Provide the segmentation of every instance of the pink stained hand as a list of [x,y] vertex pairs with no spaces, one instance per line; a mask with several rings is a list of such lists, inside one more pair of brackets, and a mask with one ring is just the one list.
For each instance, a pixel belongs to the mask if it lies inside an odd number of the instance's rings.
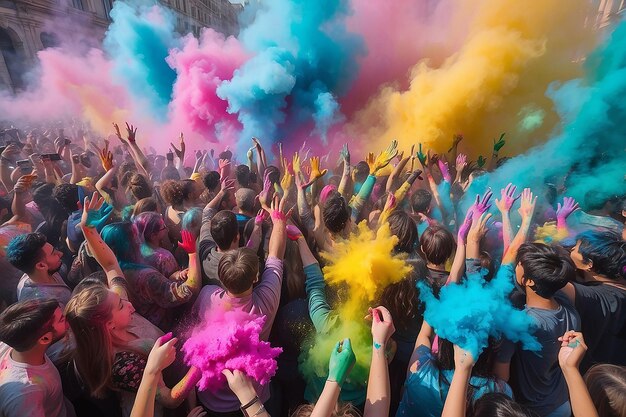
[[517,187],[510,182],[505,188],[501,190],[501,200],[496,199],[495,202],[496,206],[501,213],[508,213],[513,205],[521,196],[521,194],[515,196],[515,194]]
[[178,242],[178,246],[184,250],[189,254],[192,254],[196,252],[196,239],[191,232],[185,230],[181,231],[182,242]]
[[438,161],[438,166],[442,174],[444,180],[449,183],[451,182],[451,177],[449,171],[448,164],[440,159]]
[[474,205],[473,216],[473,221],[477,221],[483,213],[484,213],[490,209],[491,205],[489,202],[493,194],[489,188],[482,197],[477,195],[476,200]]
[[468,210],[465,218],[463,222],[459,228],[457,235],[458,244],[460,245],[466,243],[468,234],[472,225],[473,216],[474,210],[474,206],[471,206]]
[[563,221],[567,219],[572,213],[579,209],[579,205],[574,198],[564,197],[563,204],[558,203],[557,208],[557,219]]

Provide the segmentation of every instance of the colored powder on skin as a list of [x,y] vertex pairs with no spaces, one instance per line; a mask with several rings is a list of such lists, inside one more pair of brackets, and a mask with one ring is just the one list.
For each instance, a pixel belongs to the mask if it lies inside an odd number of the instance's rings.
[[138,0],[129,2],[116,1],[110,13],[113,21],[109,27],[103,43],[104,49],[112,59],[114,64],[113,74],[118,81],[126,86],[136,100],[147,104],[156,117],[165,116],[172,92],[172,88],[176,78],[176,72],[165,62],[170,49],[178,45],[178,36],[174,30],[175,22],[175,17],[168,9],[143,1]]
[[467,38],[458,51],[437,68],[426,60],[418,62],[412,69],[408,88],[403,89],[393,85],[384,87],[356,117],[350,127],[357,134],[361,134],[370,146],[383,147],[393,139],[399,139],[400,149],[408,150],[411,145],[419,141],[436,152],[447,152],[455,133],[463,132],[465,138],[459,149],[473,157],[491,154],[492,141],[499,133],[509,131],[520,122],[518,112],[530,102],[547,112],[543,124],[538,130],[516,133],[515,137],[508,137],[505,153],[524,151],[531,145],[545,139],[554,127],[558,119],[550,101],[544,94],[549,84],[557,80],[565,81],[580,76],[580,64],[573,62],[572,57],[591,50],[598,34],[585,27],[585,0],[575,0],[565,8],[561,0],[549,0],[529,7],[525,3],[514,0],[493,1],[483,0],[469,2],[458,0],[453,3],[452,13],[467,14],[469,20]]
[[393,254],[393,249],[398,240],[390,231],[388,224],[381,226],[377,232],[370,230],[365,222],[361,222],[356,231],[349,239],[337,242],[331,252],[320,253],[327,264],[323,269],[325,281],[331,286],[340,287],[340,302],[335,312],[337,316],[337,323],[328,333],[316,335],[313,345],[304,355],[301,365],[301,369],[306,377],[321,377],[327,375],[330,354],[336,342],[350,337],[357,360],[349,379],[357,384],[365,384],[368,378],[372,344],[370,323],[364,319],[377,296],[385,287],[401,280],[412,270],[402,257]]
[[259,340],[259,335],[266,318],[241,311],[232,311],[224,312],[220,311],[206,317],[204,321],[193,330],[191,335],[182,347],[186,365],[198,367],[202,375],[198,383],[199,390],[209,390],[214,392],[227,384],[226,377],[221,373],[225,369],[242,371],[261,385],[267,384],[276,371],[277,367],[276,357],[282,352],[282,348],[271,348],[270,343]]
[[532,334],[533,320],[524,311],[514,308],[508,297],[514,288],[513,279],[515,279],[513,268],[509,266],[502,266],[496,275],[490,282],[486,282],[480,272],[470,274],[460,284],[450,284],[442,287],[438,300],[434,295],[430,286],[422,281],[418,281],[417,286],[420,292],[420,300],[425,303],[424,318],[439,336],[470,352],[476,359],[488,344],[488,338],[493,337],[499,339],[503,337],[513,342],[521,342],[525,350],[540,350],[541,346]]

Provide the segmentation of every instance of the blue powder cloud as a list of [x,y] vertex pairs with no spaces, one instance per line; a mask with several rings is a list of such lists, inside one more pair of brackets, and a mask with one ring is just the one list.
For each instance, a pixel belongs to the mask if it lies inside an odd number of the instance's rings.
[[514,287],[513,281],[514,277],[513,266],[503,265],[491,282],[486,282],[480,273],[469,273],[467,279],[458,284],[447,285],[441,289],[438,300],[434,295],[429,285],[422,281],[418,282],[417,286],[420,292],[420,299],[426,306],[424,317],[439,336],[470,352],[476,359],[487,345],[489,337],[499,338],[503,337],[514,342],[521,342],[524,349],[537,350],[542,347],[533,336],[533,320],[523,311],[515,309],[508,298]]
[[114,62],[114,75],[133,95],[139,101],[147,104],[154,116],[166,116],[167,106],[171,98],[173,85],[176,78],[176,73],[165,61],[171,48],[178,46],[178,38],[174,31],[175,21],[173,14],[168,10],[149,1],[138,1],[128,2],[116,1],[111,12],[111,17],[113,21],[109,27],[104,42],[104,49]]
[[347,0],[269,0],[261,3],[251,19],[251,23],[241,31],[239,39],[247,49],[257,55],[235,72],[231,80],[224,82],[217,90],[219,96],[229,102],[229,112],[237,114],[244,127],[242,137],[247,140],[252,136],[258,136],[266,141],[288,138],[288,133],[308,124],[314,124],[316,132],[323,136],[334,123],[341,119],[337,98],[347,91],[358,72],[357,55],[365,51],[361,38],[347,31],[345,25],[345,18],[349,11]]

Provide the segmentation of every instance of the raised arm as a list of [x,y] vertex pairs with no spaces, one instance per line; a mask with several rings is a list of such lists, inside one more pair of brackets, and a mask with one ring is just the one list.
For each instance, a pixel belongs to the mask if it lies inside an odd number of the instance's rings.
[[558,355],[559,363],[566,381],[568,388],[570,400],[574,417],[599,417],[579,369],[579,365],[588,349],[584,341],[582,333],[573,331],[568,331],[563,336],[558,339],[561,343],[561,348]]
[[366,400],[364,411],[364,417],[372,417],[385,416],[389,415],[391,389],[390,384],[388,363],[385,354],[389,339],[395,331],[395,329],[391,315],[385,307],[379,306],[369,311],[372,317],[372,326],[371,330],[373,339],[373,344],[372,357],[368,382]]
[[536,204],[537,197],[533,197],[533,195],[529,188],[527,188],[522,192],[520,206],[518,211],[522,218],[522,222],[519,230],[508,249],[503,256],[502,265],[514,263],[516,258],[518,249],[527,239],[533,216]]
[[394,168],[392,172],[387,179],[386,186],[386,192],[395,192],[398,187],[396,187],[398,179],[404,170],[411,157],[412,156],[404,157],[400,154],[398,155],[400,160]]
[[502,133],[498,140],[494,139],[493,148],[493,152],[488,165],[487,169],[488,171],[492,171],[495,167],[497,162],[498,156],[498,154],[501,148],[505,145],[506,141],[504,139],[505,133]]
[[471,377],[471,371],[476,361],[469,352],[464,350],[458,346],[454,344],[454,356],[455,368],[449,391],[443,408],[442,417],[465,417],[466,415],[468,384]]
[[14,192],[12,204],[12,211],[13,215],[11,219],[4,223],[4,225],[15,224],[19,222],[27,222],[28,218],[26,207],[26,195],[34,180],[36,179],[36,175],[28,174],[19,178],[15,185],[13,190]]
[[352,181],[351,176],[350,155],[347,142],[344,145],[340,154],[340,157],[343,162],[343,170],[341,179],[339,184],[338,191],[345,199],[346,201],[350,201],[352,194]]
[[126,289],[124,275],[114,254],[107,244],[103,241],[97,228],[106,222],[112,210],[111,206],[105,210],[101,210],[105,200],[95,192],[94,192],[91,198],[85,197],[83,204],[83,212],[80,225],[92,255],[103,269],[107,277],[107,281],[110,289],[117,293],[123,299],[128,300],[128,296]]
[[268,253],[268,257],[274,257],[282,260],[284,257],[286,242],[286,221],[291,215],[291,210],[287,210],[286,206],[287,202],[284,198],[280,199],[275,194],[271,208],[271,217],[273,225],[269,243]]
[[181,232],[182,242],[178,242],[178,246],[184,250],[188,254],[189,260],[189,271],[185,283],[190,289],[195,296],[200,292],[202,280],[199,259],[196,250],[196,238],[192,233],[187,230],[182,230]]
[[501,190],[501,200],[496,199],[495,203],[501,214],[502,218],[503,242],[503,253],[506,253],[511,243],[513,236],[512,228],[510,218],[510,210],[512,206],[521,196],[521,194],[516,196],[515,195],[517,187],[510,182],[505,188]]
[[356,362],[356,357],[352,349],[350,339],[344,339],[343,341],[337,342],[332,351],[329,363],[329,372],[327,381],[321,394],[315,405],[313,412],[311,413],[311,417],[330,417],[336,409],[342,385]]
[[569,235],[569,231],[567,225],[567,218],[574,212],[579,209],[579,205],[574,198],[564,197],[563,204],[558,203],[557,208],[557,228],[559,232],[565,235]]

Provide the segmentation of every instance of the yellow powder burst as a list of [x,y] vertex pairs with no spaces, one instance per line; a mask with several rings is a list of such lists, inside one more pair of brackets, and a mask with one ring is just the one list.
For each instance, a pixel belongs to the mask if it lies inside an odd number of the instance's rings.
[[553,242],[559,242],[568,237],[567,229],[558,229],[556,222],[547,222],[542,226],[538,226],[535,231],[535,242],[537,242],[549,244]]
[[[590,51],[599,35],[584,24],[588,9],[586,0],[548,0],[530,3],[517,0],[455,0],[451,11],[472,16],[466,41],[458,51],[437,68],[432,67],[428,61],[420,61],[412,70],[409,89],[403,91],[392,85],[385,88],[358,114],[352,127],[355,134],[361,134],[372,148],[379,147],[393,139],[399,139],[401,149],[407,150],[414,143],[421,142],[439,152],[448,150],[454,134],[460,132],[466,136],[460,150],[473,152],[473,156],[491,154],[492,140],[502,132],[508,132],[506,146],[500,154],[511,155],[524,150],[544,139],[558,121],[551,102],[545,95],[548,86],[555,81],[564,81],[581,75],[580,58]],[[525,116],[522,110],[529,106],[544,113],[540,124],[529,130],[520,128]]]
[[365,222],[360,222],[356,232],[349,239],[339,242],[333,247],[333,251],[320,254],[328,262],[324,270],[325,281],[332,286],[342,286],[347,290],[347,295],[336,309],[337,321],[334,327],[326,334],[317,334],[314,345],[307,354],[301,369],[307,377],[324,376],[327,372],[330,352],[337,341],[350,337],[357,361],[349,380],[358,385],[364,384],[367,380],[370,361],[372,342],[370,332],[371,324],[364,318],[379,292],[389,285],[401,280],[412,270],[402,257],[393,255],[393,249],[398,239],[391,234],[388,224],[381,226],[377,232],[370,230]]

